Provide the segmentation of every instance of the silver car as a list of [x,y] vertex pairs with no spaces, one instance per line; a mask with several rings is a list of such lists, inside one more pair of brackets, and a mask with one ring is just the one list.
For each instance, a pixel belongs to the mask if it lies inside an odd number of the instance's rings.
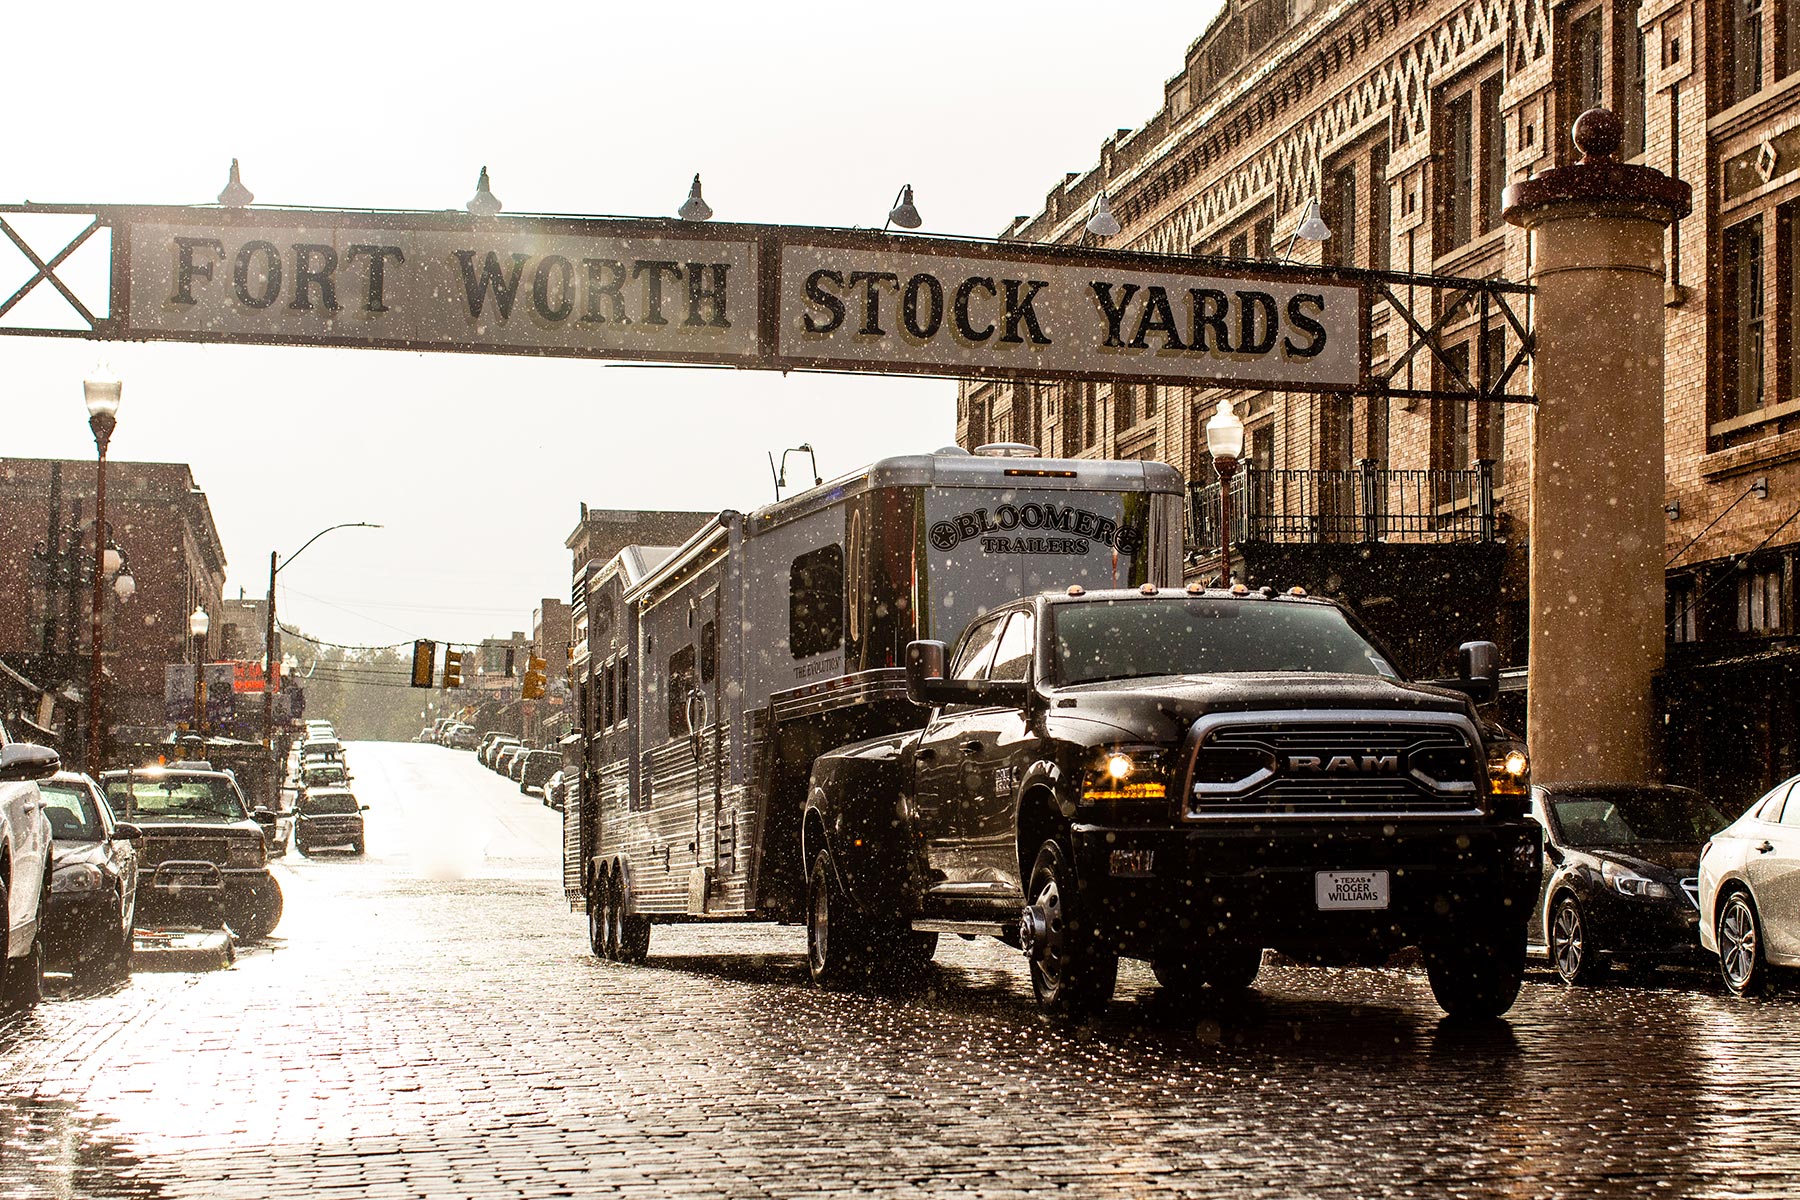
[[1743,816],[1708,841],[1702,851],[1699,869],[1700,937],[1703,948],[1718,957],[1724,984],[1738,996],[1754,995],[1766,988],[1770,967],[1800,967],[1800,792],[1798,775],[1779,784],[1751,806]]

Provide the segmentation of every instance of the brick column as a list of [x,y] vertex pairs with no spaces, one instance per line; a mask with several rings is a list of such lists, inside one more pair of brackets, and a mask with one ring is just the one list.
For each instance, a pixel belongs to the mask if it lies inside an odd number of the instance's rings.
[[1532,233],[1536,410],[1531,489],[1528,739],[1537,781],[1595,780],[1637,782],[1659,778],[1660,738],[1651,689],[1664,657],[1664,231],[1692,208],[1690,186],[1652,169],[1616,162],[1622,127],[1614,113],[1597,108],[1579,116],[1572,133],[1582,160],[1506,188],[1503,216]]

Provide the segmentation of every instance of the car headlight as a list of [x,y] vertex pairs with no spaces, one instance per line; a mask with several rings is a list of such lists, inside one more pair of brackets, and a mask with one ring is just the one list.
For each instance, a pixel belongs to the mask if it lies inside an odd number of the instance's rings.
[[1530,792],[1530,763],[1523,744],[1508,740],[1497,740],[1488,746],[1488,770],[1491,794],[1510,796],[1528,796]]
[[1602,876],[1606,883],[1622,895],[1640,898],[1667,899],[1674,895],[1673,889],[1662,882],[1650,879],[1628,869],[1609,862],[1602,864]]
[[266,848],[262,839],[253,840],[247,839],[236,839],[229,845],[226,865],[236,867],[259,867],[266,864]]
[[104,882],[103,872],[95,865],[82,863],[64,866],[56,869],[52,877],[51,889],[53,893],[86,893],[100,889]]
[[1084,772],[1081,794],[1082,803],[1167,799],[1168,783],[1165,751],[1151,747],[1116,747],[1104,749],[1097,754]]

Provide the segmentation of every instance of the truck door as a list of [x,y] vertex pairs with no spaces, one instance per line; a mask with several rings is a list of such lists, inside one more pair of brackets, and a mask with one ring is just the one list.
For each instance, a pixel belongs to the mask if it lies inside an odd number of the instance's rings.
[[[1005,901],[1023,900],[1015,833],[1019,776],[1032,760],[1035,742],[1025,708],[990,708],[968,742],[981,745],[970,757],[963,841],[970,871],[970,894]],[[1000,635],[988,679],[1024,682],[1030,678],[1035,640],[1035,616],[1031,611],[1012,613]]]
[[[972,780],[966,778],[983,744],[982,728],[994,715],[990,708],[974,705],[949,705],[938,708],[922,734],[915,753],[915,793],[920,833],[934,890],[962,893],[972,875],[964,851],[962,828]],[[991,662],[1004,618],[999,617],[977,622],[967,631],[952,661],[951,678],[983,679]]]

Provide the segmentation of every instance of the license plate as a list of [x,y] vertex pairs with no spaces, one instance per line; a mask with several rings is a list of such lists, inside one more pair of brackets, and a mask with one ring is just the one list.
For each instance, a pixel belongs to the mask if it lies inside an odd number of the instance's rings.
[[1389,872],[1385,869],[1358,871],[1321,871],[1315,873],[1315,897],[1318,910],[1379,910],[1388,908],[1390,899]]

